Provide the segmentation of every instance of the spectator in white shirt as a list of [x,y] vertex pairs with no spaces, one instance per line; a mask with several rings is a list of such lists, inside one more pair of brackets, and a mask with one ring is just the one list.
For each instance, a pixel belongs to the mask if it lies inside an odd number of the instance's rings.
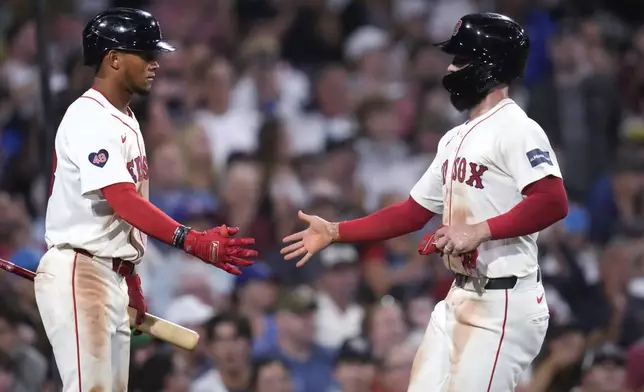
[[223,170],[230,155],[235,151],[252,152],[256,148],[258,131],[261,124],[261,114],[252,108],[235,106],[231,97],[234,84],[234,76],[232,67],[226,59],[221,58],[214,60],[207,73],[205,82],[206,108],[198,111],[195,115],[195,119],[198,125],[204,129],[209,139],[215,168],[219,171]]
[[364,317],[364,309],[356,301],[356,294],[358,289],[360,273],[358,266],[358,254],[355,248],[348,244],[335,244],[323,250],[320,254],[320,261],[323,267],[322,275],[319,282],[319,291],[317,297],[318,306],[316,316],[316,342],[320,345],[332,349],[338,349],[346,339],[359,335]]
[[[206,332],[205,323],[211,319],[216,313],[215,309],[211,306],[206,304],[195,296],[187,294],[182,295],[171,301],[165,303],[166,307],[166,311],[158,314],[163,315],[168,321],[192,330],[196,332],[201,336],[205,336]],[[173,359],[184,371],[185,376],[193,380],[201,377],[209,368],[211,364],[210,353],[210,349],[206,340],[202,338],[195,349],[191,351],[185,350],[179,350],[174,354]]]
[[347,139],[355,135],[356,131],[356,124],[352,113],[354,100],[350,89],[348,73],[342,65],[329,65],[321,70],[315,80],[315,97],[307,112],[292,118],[287,119],[287,130],[293,155],[313,154],[323,152],[328,141],[335,141]]
[[379,200],[383,194],[393,189],[411,189],[418,173],[407,170],[411,155],[408,147],[400,138],[400,126],[393,102],[384,96],[373,96],[363,101],[357,111],[357,116],[363,135],[356,143],[355,147],[359,158],[357,177],[365,190],[365,196],[364,205],[366,210],[373,211],[377,209]]
[[383,95],[391,99],[401,98],[403,91],[403,86],[398,82],[393,74],[395,70],[395,57],[392,51],[392,40],[388,32],[374,26],[362,26],[354,31],[347,39],[344,49],[344,58],[352,64],[354,69],[353,80],[353,88],[358,94],[360,100],[372,95]]

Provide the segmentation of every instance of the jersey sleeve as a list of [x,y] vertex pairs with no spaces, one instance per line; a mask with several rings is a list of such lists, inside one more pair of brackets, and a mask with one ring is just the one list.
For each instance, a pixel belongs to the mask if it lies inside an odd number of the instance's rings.
[[443,160],[441,156],[441,150],[439,149],[438,153],[429,167],[420,179],[411,190],[410,195],[416,202],[425,208],[439,215],[443,213],[443,197],[442,170]]
[[538,124],[532,122],[523,126],[500,135],[498,141],[498,151],[501,169],[513,178],[518,190],[522,191],[526,186],[548,176],[562,177],[561,171],[556,156],[544,131]]
[[124,145],[120,138],[123,133],[118,125],[105,113],[100,112],[95,114],[94,120],[86,122],[82,125],[74,124],[74,129],[69,133],[68,148],[72,151],[69,155],[74,164],[78,166],[80,173],[81,193],[85,195],[91,192],[96,191],[113,184],[125,182],[134,182],[127,168]]

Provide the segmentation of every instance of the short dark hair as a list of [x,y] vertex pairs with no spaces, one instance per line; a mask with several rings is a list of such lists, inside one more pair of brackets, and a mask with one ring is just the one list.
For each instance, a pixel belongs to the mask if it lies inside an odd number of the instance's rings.
[[215,331],[217,327],[223,324],[229,323],[234,325],[238,336],[250,341],[252,341],[252,330],[249,322],[247,318],[234,312],[227,312],[216,315],[205,324],[207,341],[213,341],[215,338]]

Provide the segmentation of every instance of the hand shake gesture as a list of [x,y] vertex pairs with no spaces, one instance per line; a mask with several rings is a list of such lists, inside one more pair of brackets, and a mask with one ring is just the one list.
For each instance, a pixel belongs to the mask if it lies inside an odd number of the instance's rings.
[[286,260],[291,260],[298,257],[302,257],[295,266],[302,267],[316,253],[320,251],[332,243],[333,241],[338,239],[338,224],[329,222],[317,216],[308,215],[298,210],[298,218],[309,224],[308,228],[297,233],[288,236],[283,239],[283,243],[292,243],[282,248],[280,253],[284,255]]

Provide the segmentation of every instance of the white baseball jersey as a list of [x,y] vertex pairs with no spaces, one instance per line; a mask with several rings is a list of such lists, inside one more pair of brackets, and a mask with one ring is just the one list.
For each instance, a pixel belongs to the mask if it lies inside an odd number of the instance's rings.
[[[521,192],[526,186],[549,175],[562,178],[557,160],[544,130],[534,121],[511,99],[504,99],[488,112],[449,131],[439,142],[437,154],[432,164],[410,192],[414,200],[432,212],[443,215],[443,224],[448,225],[458,223],[475,224],[507,212],[519,203],[524,197]],[[444,256],[446,266],[457,273],[493,278],[512,276],[524,277],[537,271],[537,233],[531,235],[508,239],[488,241],[478,248],[479,254],[475,270],[463,267],[460,257]]]
[[145,198],[149,198],[148,167],[144,143],[137,120],[128,108],[129,116],[116,109],[98,90],[90,89],[70,105],[61,122],[55,140],[55,151],[56,157],[52,190],[47,209],[45,238],[49,249],[54,246],[80,248],[100,257],[117,257],[137,263],[144,254],[147,236],[116,215],[103,196],[101,189],[112,184],[128,182],[135,184],[137,191]]

